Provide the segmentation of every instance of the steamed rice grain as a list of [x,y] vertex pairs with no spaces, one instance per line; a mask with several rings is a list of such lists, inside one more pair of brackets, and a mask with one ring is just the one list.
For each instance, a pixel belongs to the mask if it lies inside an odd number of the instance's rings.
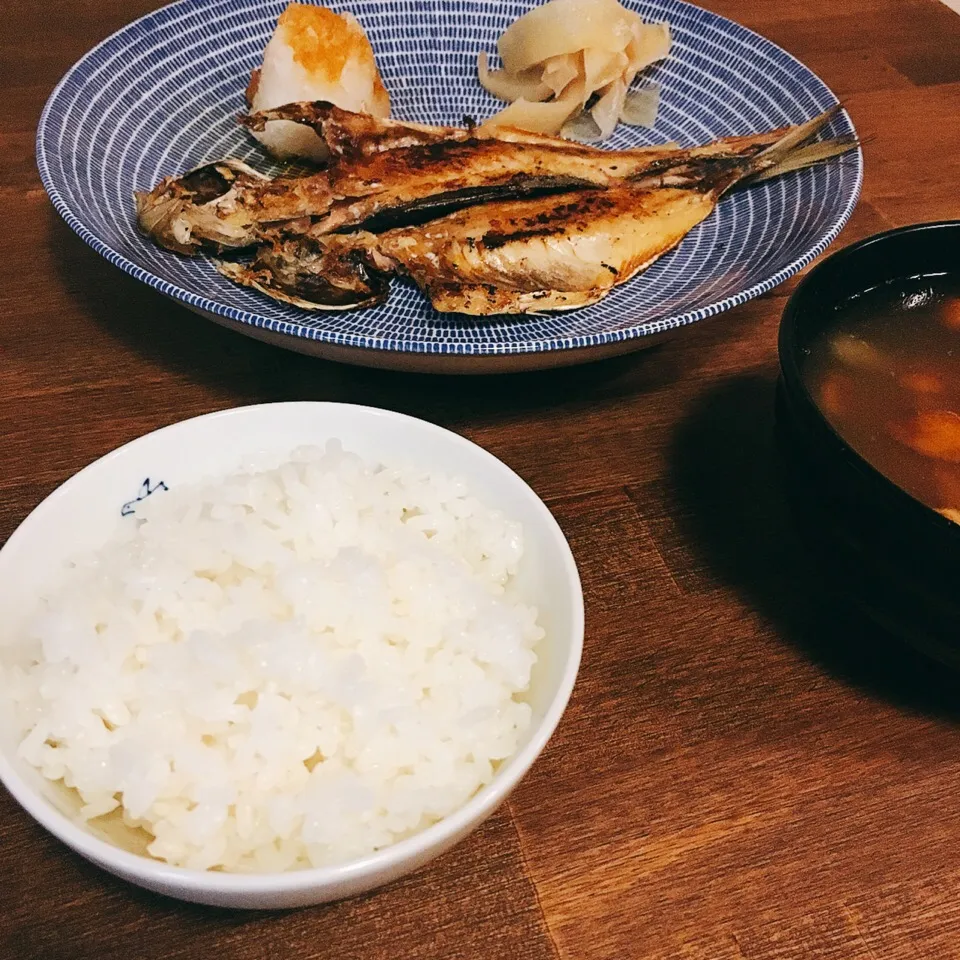
[[414,469],[371,466],[332,442],[324,449],[300,449],[282,466],[153,494],[97,553],[73,562],[7,659],[5,681],[24,732],[19,754],[48,777],[78,791],[87,820],[111,814],[150,834],[149,854],[186,868],[265,872],[340,863],[394,843],[452,813],[493,777],[497,764],[514,753],[531,719],[525,699],[542,632],[535,609],[518,598],[513,579],[524,550],[521,525],[480,503],[459,479]]

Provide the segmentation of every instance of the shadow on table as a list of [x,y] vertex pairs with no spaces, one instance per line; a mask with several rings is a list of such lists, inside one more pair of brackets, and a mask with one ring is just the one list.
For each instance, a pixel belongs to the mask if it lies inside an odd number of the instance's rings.
[[62,284],[120,347],[180,376],[231,394],[238,404],[283,400],[333,400],[383,406],[450,425],[468,417],[472,426],[562,405],[569,408],[654,389],[689,373],[689,357],[680,359],[673,350],[656,347],[639,353],[590,364],[531,373],[482,376],[408,374],[349,366],[300,355],[245,337],[199,317],[109,264],[77,238],[51,209],[51,242],[58,248],[55,260]]
[[960,721],[960,679],[900,643],[830,596],[812,560],[800,542],[788,508],[776,458],[773,429],[774,384],[768,377],[743,375],[703,395],[679,429],[669,457],[671,480],[686,538],[711,572],[778,628],[780,635],[833,675],[895,704]]

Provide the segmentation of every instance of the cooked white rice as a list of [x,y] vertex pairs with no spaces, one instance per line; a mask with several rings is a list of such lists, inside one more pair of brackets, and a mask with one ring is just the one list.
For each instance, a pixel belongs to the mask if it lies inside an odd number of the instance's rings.
[[148,831],[152,856],[186,867],[238,871],[276,871],[341,862],[392,844],[455,811],[492,777],[497,764],[514,753],[532,715],[524,700],[539,638],[536,610],[517,599],[511,580],[523,553],[521,526],[478,502],[461,480],[413,469],[371,466],[332,442],[325,449],[300,449],[279,469],[242,473],[144,499],[103,549],[72,564],[43,603],[4,679],[25,733],[19,754],[48,777],[78,790],[87,820],[121,809],[125,823]]

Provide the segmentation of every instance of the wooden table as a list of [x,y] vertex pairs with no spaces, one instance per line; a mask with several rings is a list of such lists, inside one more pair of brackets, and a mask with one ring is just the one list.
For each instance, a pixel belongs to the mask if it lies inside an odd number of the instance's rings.
[[[61,223],[45,197],[34,166],[33,137],[41,106],[60,74],[96,41],[157,4],[147,0],[60,0],[52,5],[5,1],[0,108],[0,426],[0,543],[38,501],[79,468],[122,442],[181,418],[234,405],[282,399],[334,399],[379,405],[427,418],[471,437],[518,470],[547,501],[570,538],[584,581],[588,626],[580,678],[569,709],[549,748],[503,810],[461,846],[420,872],[375,894],[337,905],[277,914],[224,913],[151,896],[99,872],[58,844],[0,792],[0,957],[4,960],[170,960],[198,957],[249,958],[704,958],[863,960],[960,957],[960,684],[830,610],[793,534],[775,471],[771,438],[776,329],[791,283],[646,355],[550,373],[490,379],[420,377],[355,369],[296,356],[223,330],[179,308],[102,261]],[[863,198],[841,244],[896,224],[960,216],[960,17],[935,0],[709,0],[714,9],[759,30],[803,59],[842,96],[869,144]]]

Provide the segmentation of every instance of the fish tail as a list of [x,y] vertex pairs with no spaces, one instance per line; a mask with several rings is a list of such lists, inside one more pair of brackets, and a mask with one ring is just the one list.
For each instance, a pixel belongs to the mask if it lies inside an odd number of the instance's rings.
[[862,142],[854,136],[847,136],[801,146],[772,166],[749,177],[749,184],[769,180],[791,171],[805,168],[834,157],[840,156],[860,146]]
[[788,129],[779,139],[759,152],[747,157],[723,159],[705,177],[698,187],[719,197],[734,187],[769,180],[791,171],[801,169],[856,149],[861,141],[853,136],[845,136],[812,143],[808,142],[828,125],[842,108],[840,104],[836,104],[813,119]]
[[846,153],[857,148],[861,141],[854,136],[846,136],[810,143],[809,141],[828,125],[842,109],[840,104],[836,104],[813,119],[790,129],[775,143],[747,161],[741,177],[727,185],[724,190],[740,182],[754,183],[768,180],[794,170],[798,170]]
[[789,128],[781,138],[753,158],[754,163],[768,167],[773,165],[785,158],[798,147],[808,141],[831,122],[841,109],[840,103],[834,105],[816,117],[799,125]]

